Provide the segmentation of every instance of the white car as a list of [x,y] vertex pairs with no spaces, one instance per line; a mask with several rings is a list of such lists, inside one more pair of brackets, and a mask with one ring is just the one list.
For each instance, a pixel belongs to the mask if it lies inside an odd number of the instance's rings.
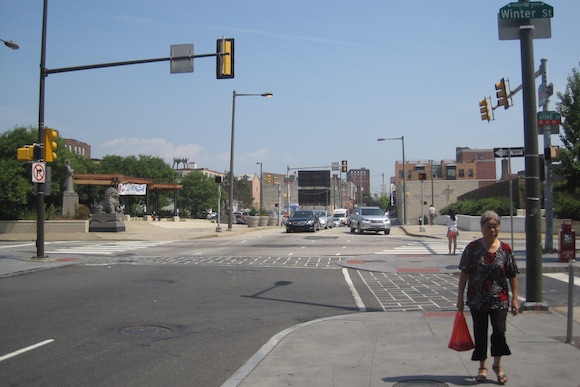
[[315,211],[318,216],[320,220],[320,224],[321,228],[327,229],[328,228],[332,228],[333,226],[332,218],[331,218],[326,210],[315,210]]

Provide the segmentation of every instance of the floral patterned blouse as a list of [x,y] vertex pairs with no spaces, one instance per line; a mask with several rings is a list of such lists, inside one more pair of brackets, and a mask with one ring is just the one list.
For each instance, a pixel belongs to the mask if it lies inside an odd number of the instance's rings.
[[467,298],[466,303],[471,309],[479,311],[504,310],[509,310],[509,297],[507,279],[515,277],[519,273],[511,247],[507,244],[500,241],[500,245],[495,253],[489,253],[483,244],[482,239],[478,239],[470,243],[465,249],[460,260],[459,269],[464,273],[468,274],[467,293]]

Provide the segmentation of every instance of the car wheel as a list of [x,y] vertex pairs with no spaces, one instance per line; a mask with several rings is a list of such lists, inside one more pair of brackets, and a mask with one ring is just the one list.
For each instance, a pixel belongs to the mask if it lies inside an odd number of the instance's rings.
[[363,234],[364,232],[365,231],[361,228],[358,228],[358,232],[359,234]]
[[387,230],[384,231],[385,235],[389,235],[390,234],[390,230],[391,229]]
[[351,227],[350,228],[350,232],[353,233],[355,232],[355,229]]
[[289,233],[292,231],[290,229],[286,229],[286,232]]

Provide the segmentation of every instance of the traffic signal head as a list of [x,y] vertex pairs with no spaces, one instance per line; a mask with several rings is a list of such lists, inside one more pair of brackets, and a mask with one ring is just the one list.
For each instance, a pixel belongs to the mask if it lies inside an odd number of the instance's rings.
[[417,174],[419,175],[418,176],[419,180],[424,181],[422,180],[426,180],[426,174],[425,172],[421,172]]
[[20,161],[32,161],[36,159],[38,155],[35,155],[35,150],[36,148],[40,149],[40,148],[34,145],[26,145],[26,146],[18,148],[17,151],[17,160]]
[[342,166],[341,170],[342,172],[346,172],[348,171],[347,160],[342,160]]
[[272,180],[272,177],[269,173],[267,176],[267,183],[270,184]]
[[492,116],[492,112],[488,98],[484,98],[483,100],[479,101],[480,112],[481,116],[481,120],[485,120],[490,121]]
[[234,38],[226,39],[222,38],[217,40],[216,55],[216,75],[217,79],[223,79],[234,78]]
[[58,133],[56,130],[49,128],[45,128],[45,138],[44,145],[45,153],[44,158],[45,162],[51,162],[56,161],[57,157],[56,150],[57,147],[56,138],[58,138]]
[[277,176],[273,176],[273,183],[276,184],[277,184]]
[[498,101],[498,106],[503,106],[505,110],[509,108],[508,92],[506,82],[504,78],[502,78],[499,82],[495,84],[496,94]]

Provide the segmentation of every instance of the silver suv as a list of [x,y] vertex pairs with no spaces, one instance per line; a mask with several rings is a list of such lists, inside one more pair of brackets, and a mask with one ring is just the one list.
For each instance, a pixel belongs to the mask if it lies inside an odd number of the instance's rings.
[[377,235],[380,231],[384,231],[385,235],[390,234],[391,223],[390,220],[383,210],[378,207],[359,207],[351,214],[350,221],[350,232],[354,233],[356,229],[361,234],[367,231],[374,231]]

